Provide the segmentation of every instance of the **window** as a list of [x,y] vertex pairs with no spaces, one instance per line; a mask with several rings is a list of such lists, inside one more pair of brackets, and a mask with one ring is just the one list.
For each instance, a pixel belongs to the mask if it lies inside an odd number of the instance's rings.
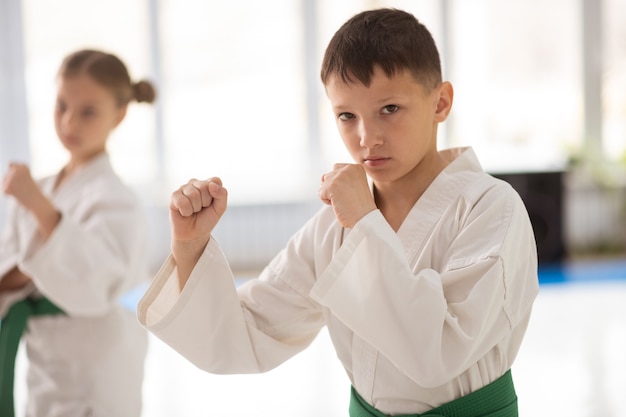
[[626,163],[626,97],[624,93],[626,89],[626,28],[624,24],[626,20],[626,3],[619,0],[605,0],[603,12],[603,51],[604,55],[603,70],[603,139],[604,151],[609,158]]
[[169,188],[173,189],[191,177],[200,178],[220,176],[229,190],[229,201],[237,203],[299,199],[307,195],[303,192],[308,174],[306,96],[303,63],[303,18],[299,2],[284,0],[268,2],[246,2],[245,8],[239,3],[197,0],[159,1],[163,77],[163,95],[165,166]]
[[[168,193],[190,177],[221,176],[230,191],[231,204],[242,204],[315,199],[319,176],[336,162],[350,160],[341,143],[318,75],[323,52],[332,34],[347,18],[365,8],[389,6],[410,10],[431,30],[440,49],[445,77],[455,86],[455,100],[451,117],[441,128],[441,146],[473,146],[488,171],[561,169],[572,151],[580,148],[585,140],[582,52],[582,5],[566,0],[544,1],[448,0],[351,0],[343,2],[294,0],[215,2],[199,0],[173,0],[129,2],[118,0],[95,4],[72,0],[23,0],[24,51],[31,163],[36,176],[57,170],[67,158],[54,133],[52,114],[55,91],[54,77],[63,56],[76,48],[93,47],[112,51],[125,60],[134,79],[157,79],[158,100],[155,106],[132,104],[127,118],[109,143],[114,166],[128,182],[147,191],[160,204],[166,204]],[[625,154],[626,106],[621,92],[626,84],[623,35],[626,7],[616,0],[603,1],[603,150],[611,157]],[[3,136],[2,142],[22,139]]]
[[[65,150],[61,147],[54,129],[53,110],[56,97],[55,77],[64,55],[82,48],[99,48],[115,53],[126,63],[132,78],[137,79],[150,77],[149,35],[146,4],[142,2],[129,2],[121,0],[94,3],[77,0],[61,0],[53,2],[34,0],[24,0],[23,4],[24,30],[24,49],[31,160],[33,174],[39,176],[58,171],[67,158]],[[135,105],[130,106],[128,116],[114,133],[109,143],[113,164],[123,177],[134,185],[150,180],[156,170],[154,154],[154,110],[145,105]]]
[[450,8],[450,76],[456,88],[454,115],[450,127],[451,144],[473,145],[485,169],[492,171],[526,171],[562,169],[566,162],[568,149],[581,141],[584,135],[582,122],[581,23],[579,4],[566,0],[547,1],[512,1],[483,0],[469,2],[453,1]]

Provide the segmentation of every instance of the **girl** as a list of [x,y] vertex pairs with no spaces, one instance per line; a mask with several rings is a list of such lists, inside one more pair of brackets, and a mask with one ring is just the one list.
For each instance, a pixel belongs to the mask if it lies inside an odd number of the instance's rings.
[[57,97],[54,116],[57,135],[69,154],[69,160],[57,174],[38,181],[32,179],[27,165],[11,163],[2,183],[3,192],[12,198],[7,229],[0,238],[0,408],[1,416],[13,415],[13,385],[14,359],[22,331],[29,365],[26,416],[139,416],[141,412],[141,392],[147,335],[136,322],[135,315],[120,305],[119,297],[147,276],[147,231],[140,201],[113,171],[106,149],[108,135],[124,120],[129,102],[152,102],[155,97],[154,87],[147,81],[132,83],[125,64],[114,55],[94,50],[81,50],[68,55],[63,62],[57,76]]

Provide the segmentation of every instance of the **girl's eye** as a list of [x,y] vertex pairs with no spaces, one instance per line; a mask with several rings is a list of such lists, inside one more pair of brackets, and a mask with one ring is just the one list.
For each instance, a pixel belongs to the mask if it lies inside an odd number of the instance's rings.
[[66,109],[66,105],[62,102],[57,102],[56,105],[56,111],[59,113],[64,113]]
[[85,117],[91,117],[97,114],[94,108],[88,107],[89,108],[85,108],[82,112],[82,116]]
[[382,113],[386,114],[390,114],[394,113],[398,111],[399,107],[396,105],[390,104],[392,105],[387,105],[383,107],[382,112]]
[[338,115],[338,118],[343,121],[346,121],[354,118],[354,115],[351,113],[342,113]]

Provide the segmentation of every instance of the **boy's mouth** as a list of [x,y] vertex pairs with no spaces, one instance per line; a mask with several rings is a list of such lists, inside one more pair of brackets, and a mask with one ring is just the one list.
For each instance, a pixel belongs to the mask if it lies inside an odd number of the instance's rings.
[[366,157],[363,159],[363,163],[367,166],[373,166],[371,167],[379,166],[383,164],[390,159],[389,157],[375,156],[368,156],[370,157]]

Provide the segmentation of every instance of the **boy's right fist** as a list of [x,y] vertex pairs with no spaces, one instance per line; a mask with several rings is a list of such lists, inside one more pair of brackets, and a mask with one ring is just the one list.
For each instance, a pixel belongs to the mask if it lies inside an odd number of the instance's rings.
[[227,192],[219,178],[214,177],[207,180],[192,179],[172,193],[170,204],[170,219],[172,230],[172,239],[176,241],[208,240],[213,229],[227,208]]

